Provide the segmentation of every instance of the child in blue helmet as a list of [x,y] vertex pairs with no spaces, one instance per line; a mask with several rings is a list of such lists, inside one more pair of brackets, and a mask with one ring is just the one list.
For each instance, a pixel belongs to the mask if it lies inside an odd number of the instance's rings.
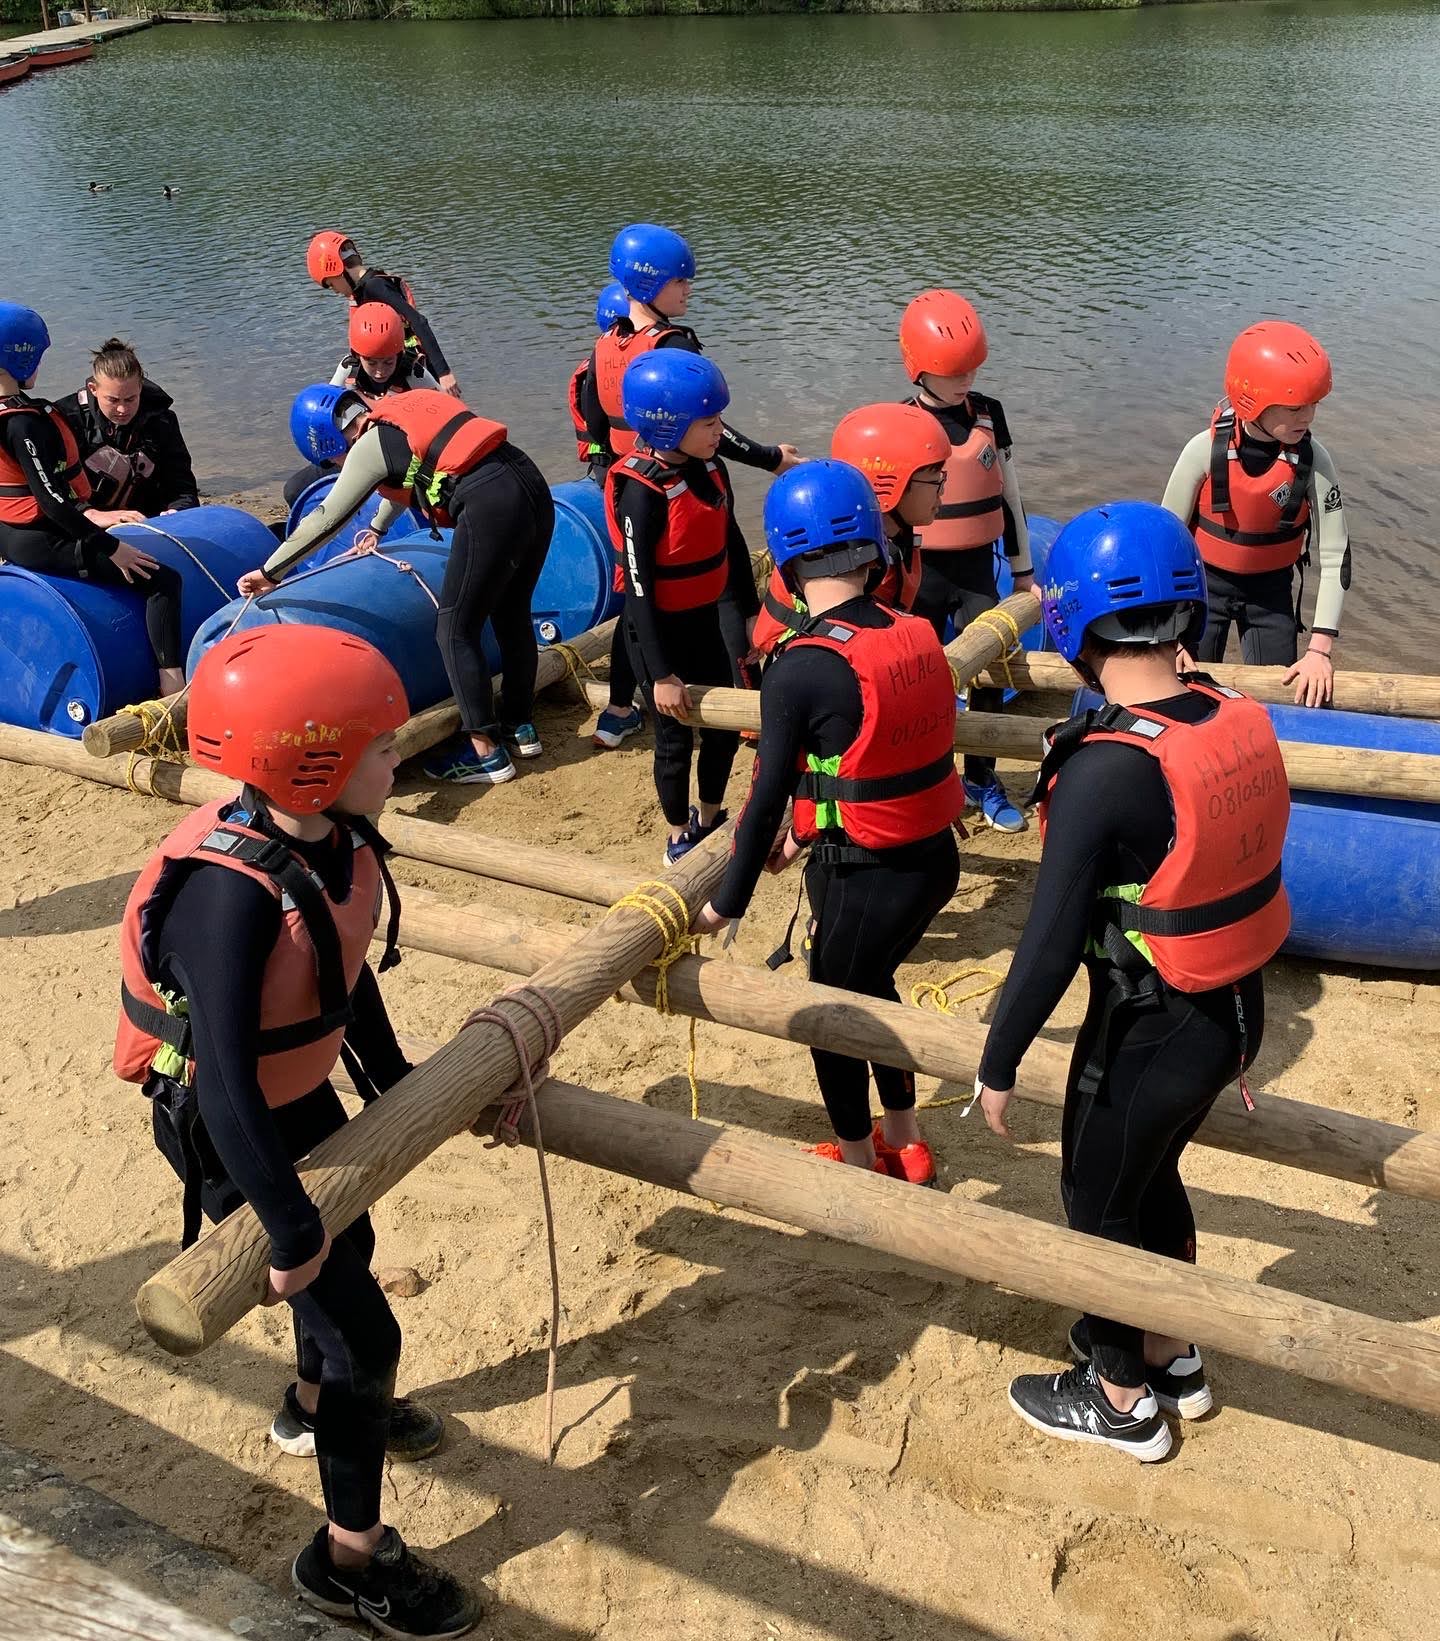
[[[626,294],[626,312],[601,333],[590,361],[580,407],[590,440],[604,453],[599,460],[607,464],[633,450],[636,434],[624,412],[621,386],[629,365],[648,351],[673,349],[698,355],[703,350],[694,330],[680,323],[687,313],[695,272],[694,257],[686,240],[672,229],[653,223],[635,223],[623,228],[612,243],[609,269]],[[641,727],[642,717],[633,704],[634,681],[624,663],[618,629],[611,659],[610,700],[597,725],[594,738],[597,748],[616,748]],[[720,451],[730,461],[781,474],[800,459],[797,449],[789,444],[770,445],[749,438],[722,421]],[[731,683],[746,685],[750,681],[744,669],[744,613],[729,598],[722,603],[722,625],[731,654]]]
[[[872,596],[891,562],[886,529],[870,479],[844,461],[804,462],[773,485],[764,504],[767,543],[790,592],[805,603],[793,636],[766,670],[761,684],[762,726],[751,793],[737,825],[734,853],[723,881],[694,924],[697,932],[714,932],[745,913],[762,870],[779,871],[809,847],[804,886],[811,904],[810,979],[896,1002],[895,975],[957,886],[959,865],[953,826],[965,804],[954,756],[955,694],[941,643],[927,620],[898,612]],[[916,1124],[914,1076],[908,1071],[815,1048],[811,1055],[835,1139],[816,1148],[817,1155],[921,1184],[935,1181],[934,1160]],[[872,1071],[884,1114],[872,1128],[868,1087]],[[786,804],[794,798],[792,824],[780,834]]]
[[720,624],[720,601],[730,595],[751,630],[759,605],[745,540],[735,520],[729,478],[718,456],[728,389],[719,370],[707,359],[675,351],[646,353],[629,365],[624,380],[624,417],[638,435],[637,448],[609,468],[606,498],[611,541],[622,560],[626,604],[622,620],[632,666],[655,717],[654,781],[669,832],[665,861],[675,862],[724,821],[723,799],[740,738],[733,732],[703,727],[699,734],[696,804],[690,804],[690,768],[695,746],[687,684],[729,685],[730,658]]
[[[1288,933],[1289,912],[1279,870],[1290,804],[1283,763],[1270,721],[1259,705],[1194,673],[1175,679],[1177,649],[1193,616],[1205,616],[1206,580],[1196,544],[1181,520],[1150,503],[1122,502],[1084,512],[1061,531],[1047,561],[1042,599],[1045,623],[1060,653],[1109,704],[1053,730],[1038,782],[1043,851],[1033,902],[982,1056],[976,1092],[991,1130],[1010,1139],[1005,1115],[1021,1060],[1084,963],[1091,995],[1071,1064],[1062,1124],[1062,1200],[1072,1229],[1178,1260],[1195,1260],[1195,1222],[1179,1172],[1180,1157],[1220,1093],[1252,1063],[1265,1030],[1262,970]],[[1088,1314],[1069,1330],[1076,1366],[1064,1373],[1020,1376],[1010,1386],[1010,1404],[1032,1427],[1060,1438],[1108,1445],[1147,1462],[1164,1458],[1172,1443],[1165,1413],[1198,1418],[1213,1405],[1198,1352],[1187,1340]]]
[[87,506],[92,491],[75,433],[55,405],[29,394],[50,339],[42,317],[31,308],[0,301],[0,558],[29,570],[117,588],[133,588],[144,600],[146,631],[157,668],[157,688],[166,695],[184,685],[181,639],[181,583],[179,574],[142,549],[107,532],[115,526],[141,522],[145,515],[132,508],[102,510]]

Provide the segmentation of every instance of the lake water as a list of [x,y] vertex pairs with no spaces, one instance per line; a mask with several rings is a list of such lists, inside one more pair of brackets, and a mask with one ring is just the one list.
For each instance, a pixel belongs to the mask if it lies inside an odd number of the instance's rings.
[[[821,454],[845,409],[906,391],[894,341],[900,307],[924,285],[951,284],[974,297],[992,344],[980,386],[1005,401],[1030,509],[1062,515],[1119,494],[1158,497],[1180,445],[1209,418],[1231,336],[1258,316],[1292,316],[1318,333],[1335,358],[1336,388],[1316,423],[1344,478],[1356,556],[1343,653],[1354,661],[1434,669],[1428,618],[1437,598],[1434,481],[1440,437],[1440,16],[1435,5],[1323,0],[1081,14],[641,19],[519,23],[165,26],[107,44],[92,63],[42,74],[0,93],[0,207],[8,232],[0,293],[42,309],[55,339],[40,385],[55,394],[81,384],[88,350],[113,331],[135,340],[151,374],[175,395],[205,488],[219,492],[275,479],[295,465],[285,419],[295,389],[329,373],[344,347],[344,306],[306,280],[304,246],[321,226],[353,233],[371,262],[407,273],[477,408],[504,419],[555,481],[576,475],[563,398],[568,372],[592,341],[589,317],[615,227],[645,217],[682,227],[699,261],[691,319],[732,384],[735,425]],[[754,523],[762,484],[742,474],[744,517]]]

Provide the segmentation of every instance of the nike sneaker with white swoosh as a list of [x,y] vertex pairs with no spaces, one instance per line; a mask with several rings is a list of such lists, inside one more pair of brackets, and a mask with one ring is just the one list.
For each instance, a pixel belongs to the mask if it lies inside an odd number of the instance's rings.
[[407,1641],[448,1641],[469,1634],[482,1616],[482,1601],[450,1575],[409,1549],[395,1528],[387,1526],[369,1563],[362,1568],[337,1567],[330,1557],[328,1524],[320,1527],[311,1543],[298,1554],[292,1568],[292,1582],[303,1602],[332,1616],[364,1619],[378,1634]]

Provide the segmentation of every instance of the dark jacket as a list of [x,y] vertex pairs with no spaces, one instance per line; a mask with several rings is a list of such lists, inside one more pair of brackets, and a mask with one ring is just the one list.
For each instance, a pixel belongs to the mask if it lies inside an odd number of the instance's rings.
[[87,388],[56,402],[56,406],[74,431],[92,488],[90,506],[106,511],[129,506],[151,516],[167,510],[198,506],[198,491],[191,458],[167,392],[147,379],[142,383],[139,408],[133,420],[119,428],[103,416]]

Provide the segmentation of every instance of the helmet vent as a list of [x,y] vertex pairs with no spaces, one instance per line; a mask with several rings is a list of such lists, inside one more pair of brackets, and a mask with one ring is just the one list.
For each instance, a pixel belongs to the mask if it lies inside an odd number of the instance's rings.
[[1143,595],[1142,579],[1138,576],[1113,579],[1107,582],[1107,590],[1112,600],[1117,603],[1136,599]]

